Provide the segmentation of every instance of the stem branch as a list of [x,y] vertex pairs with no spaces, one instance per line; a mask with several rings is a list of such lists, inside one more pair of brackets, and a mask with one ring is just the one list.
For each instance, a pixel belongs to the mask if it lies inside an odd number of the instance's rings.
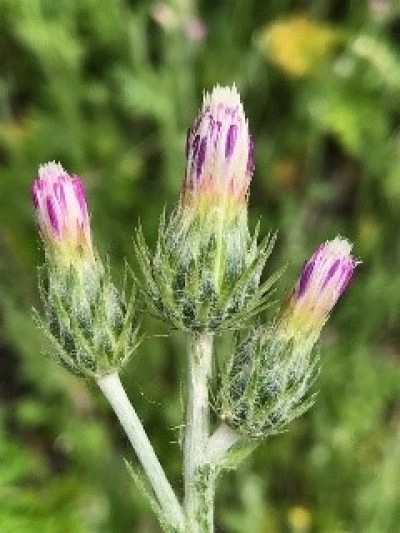
[[214,464],[219,464],[224,458],[228,450],[235,444],[239,441],[241,437],[239,433],[232,429],[223,422],[216,430],[209,439],[207,449],[207,462]]
[[97,379],[97,383],[113,409],[119,420],[129,440],[132,445],[154,491],[160,505],[165,515],[178,531],[182,531],[184,520],[182,509],[178,500],[170,484],[149,440],[140,420],[137,415],[127,396],[117,373],[113,373]]

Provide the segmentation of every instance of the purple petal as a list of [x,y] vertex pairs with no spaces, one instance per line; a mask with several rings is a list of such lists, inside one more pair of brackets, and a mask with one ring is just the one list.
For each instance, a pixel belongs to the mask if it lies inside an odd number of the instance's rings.
[[192,156],[193,158],[197,156],[196,155],[198,150],[200,140],[200,136],[198,135],[197,134],[193,140],[191,148],[192,152]]
[[340,285],[338,290],[339,294],[339,296],[343,293],[350,281],[353,275],[355,266],[355,262],[352,262],[351,265],[344,265],[343,268],[343,274]]
[[54,192],[55,196],[62,207],[65,208],[66,206],[66,201],[64,187],[63,182],[60,180],[54,184]]
[[77,199],[83,216],[86,217],[87,213],[87,209],[86,196],[85,189],[83,183],[79,177],[75,176],[72,178],[72,182]]
[[332,265],[329,270],[323,283],[322,288],[325,288],[337,271],[339,267],[341,262],[340,259],[337,259]]
[[217,149],[218,139],[219,141],[220,134],[222,127],[222,123],[221,121],[212,119],[212,122],[210,126],[210,138],[213,142],[213,145],[214,149]]
[[200,179],[205,161],[207,145],[207,138],[203,137],[200,143],[200,147],[199,147],[197,159],[196,170],[197,180],[201,180]]
[[225,149],[225,157],[230,157],[233,153],[237,138],[238,130],[238,126],[233,124],[234,125],[230,125],[227,136],[226,140]]
[[299,298],[303,296],[307,288],[312,275],[314,269],[315,263],[314,261],[310,260],[305,264],[303,268],[300,276],[298,289],[297,294]]
[[35,182],[31,188],[31,198],[35,208],[36,210],[38,207],[39,203],[37,189],[37,182]]
[[247,167],[246,171],[250,178],[253,174],[255,169],[254,154],[254,143],[251,135],[249,135],[248,144],[248,154]]
[[52,197],[48,196],[46,202],[47,211],[49,219],[54,231],[55,231],[58,236],[60,231],[59,223],[54,205]]
[[218,119],[215,123],[217,132],[217,135],[218,137],[220,133],[222,128],[222,122],[219,120]]

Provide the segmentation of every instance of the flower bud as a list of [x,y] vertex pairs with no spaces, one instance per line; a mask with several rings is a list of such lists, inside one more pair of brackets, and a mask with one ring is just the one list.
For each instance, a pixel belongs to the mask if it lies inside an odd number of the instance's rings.
[[312,256],[305,264],[288,302],[280,316],[270,326],[253,330],[235,347],[221,376],[221,382],[216,395],[218,400],[217,411],[222,419],[240,432],[252,438],[261,438],[278,432],[285,428],[290,421],[304,413],[312,404],[315,396],[310,390],[319,369],[319,357],[315,345],[321,329],[328,318],[333,307],[347,286],[358,262],[351,256],[351,244],[345,239],[338,237],[319,246]]
[[250,183],[254,171],[253,150],[253,143],[248,129],[248,125],[238,91],[234,85],[230,87],[215,87],[211,93],[205,93],[203,100],[203,105],[188,133],[186,150],[187,162],[183,194],[183,203],[187,206],[195,205],[206,210],[208,205],[245,204]]
[[77,175],[70,176],[59,163],[51,162],[39,167],[39,177],[34,181],[31,192],[41,236],[45,243],[47,250],[68,264],[77,256],[81,255],[93,259],[93,251],[91,239],[90,222],[83,183]]
[[39,227],[46,249],[46,259],[44,267],[40,271],[40,294],[44,311],[43,318],[36,313],[36,321],[50,342],[51,350],[49,354],[70,371],[81,376],[96,378],[118,370],[134,351],[137,343],[137,330],[133,322],[135,302],[135,290],[130,295],[116,289],[112,281],[108,266],[104,264],[92,246],[89,218],[85,194],[82,182],[77,176],[70,176],[59,164],[52,162],[39,167],[39,175],[32,187],[32,197]]
[[270,288],[278,276],[273,276],[260,284],[263,269],[272,250],[275,236],[268,236],[258,244],[258,228],[252,237],[249,231],[247,217],[247,202],[248,190],[254,169],[253,156],[253,147],[242,105],[236,87],[217,87],[209,94],[205,94],[202,108],[189,131],[187,139],[187,162],[186,173],[180,202],[168,221],[163,217],[159,229],[158,241],[154,255],[149,249],[140,230],[137,234],[137,255],[143,275],[146,298],[154,313],[175,327],[183,330],[200,332],[239,328],[267,304]]
[[304,265],[299,278],[290,297],[289,301],[280,321],[281,326],[293,335],[303,335],[311,333],[318,335],[321,329],[327,320],[331,311],[351,280],[353,273],[358,262],[351,254],[352,244],[341,236],[320,245],[311,257]]
[[296,343],[293,339],[280,335],[280,330],[274,326],[267,328],[257,328],[249,332],[247,336],[236,345],[221,375],[215,395],[217,400],[216,411],[221,419],[240,433],[250,438],[263,438],[281,432],[293,420],[301,415],[310,408],[314,401],[315,394],[310,391],[319,370],[319,356],[312,343]]

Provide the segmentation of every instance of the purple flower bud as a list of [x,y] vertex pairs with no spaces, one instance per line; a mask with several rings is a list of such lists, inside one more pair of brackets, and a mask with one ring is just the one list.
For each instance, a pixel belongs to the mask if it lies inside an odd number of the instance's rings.
[[51,162],[39,167],[39,177],[34,181],[31,192],[33,202],[41,235],[46,244],[54,251],[61,252],[66,259],[77,252],[83,253],[91,257],[93,256],[89,216],[87,208],[86,199],[83,183],[79,177],[69,175],[59,163]]
[[188,133],[186,149],[187,155],[187,163],[184,187],[184,201],[191,201],[202,197],[207,194],[219,202],[222,196],[245,201],[254,169],[253,152],[253,144],[248,129],[248,125],[238,91],[234,85],[230,87],[215,87],[211,94],[205,93],[203,101],[203,105]]
[[304,266],[290,298],[288,307],[284,311],[282,323],[290,327],[291,331],[304,332],[314,331],[318,333],[328,318],[331,311],[338,300],[345,290],[351,279],[358,262],[351,254],[352,245],[349,241],[338,236],[333,240],[320,245]]
[[226,139],[225,152],[225,158],[231,157],[233,153],[236,142],[238,130],[238,128],[236,124],[232,124],[229,128]]

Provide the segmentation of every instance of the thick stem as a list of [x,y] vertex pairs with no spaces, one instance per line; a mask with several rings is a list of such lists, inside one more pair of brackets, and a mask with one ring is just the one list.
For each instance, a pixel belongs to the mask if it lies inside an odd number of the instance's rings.
[[179,531],[183,531],[184,516],[178,500],[161,466],[139,418],[138,417],[127,396],[117,373],[113,373],[97,379],[98,385],[109,402],[124,429],[129,440],[132,445],[152,487],[162,510],[173,526]]
[[189,337],[188,356],[186,420],[184,444],[184,473],[185,495],[185,507],[188,529],[191,533],[208,533],[214,531],[213,522],[215,472],[213,466],[208,464],[206,456],[209,434],[209,409],[208,388],[212,367],[213,339],[212,334],[193,334]]

